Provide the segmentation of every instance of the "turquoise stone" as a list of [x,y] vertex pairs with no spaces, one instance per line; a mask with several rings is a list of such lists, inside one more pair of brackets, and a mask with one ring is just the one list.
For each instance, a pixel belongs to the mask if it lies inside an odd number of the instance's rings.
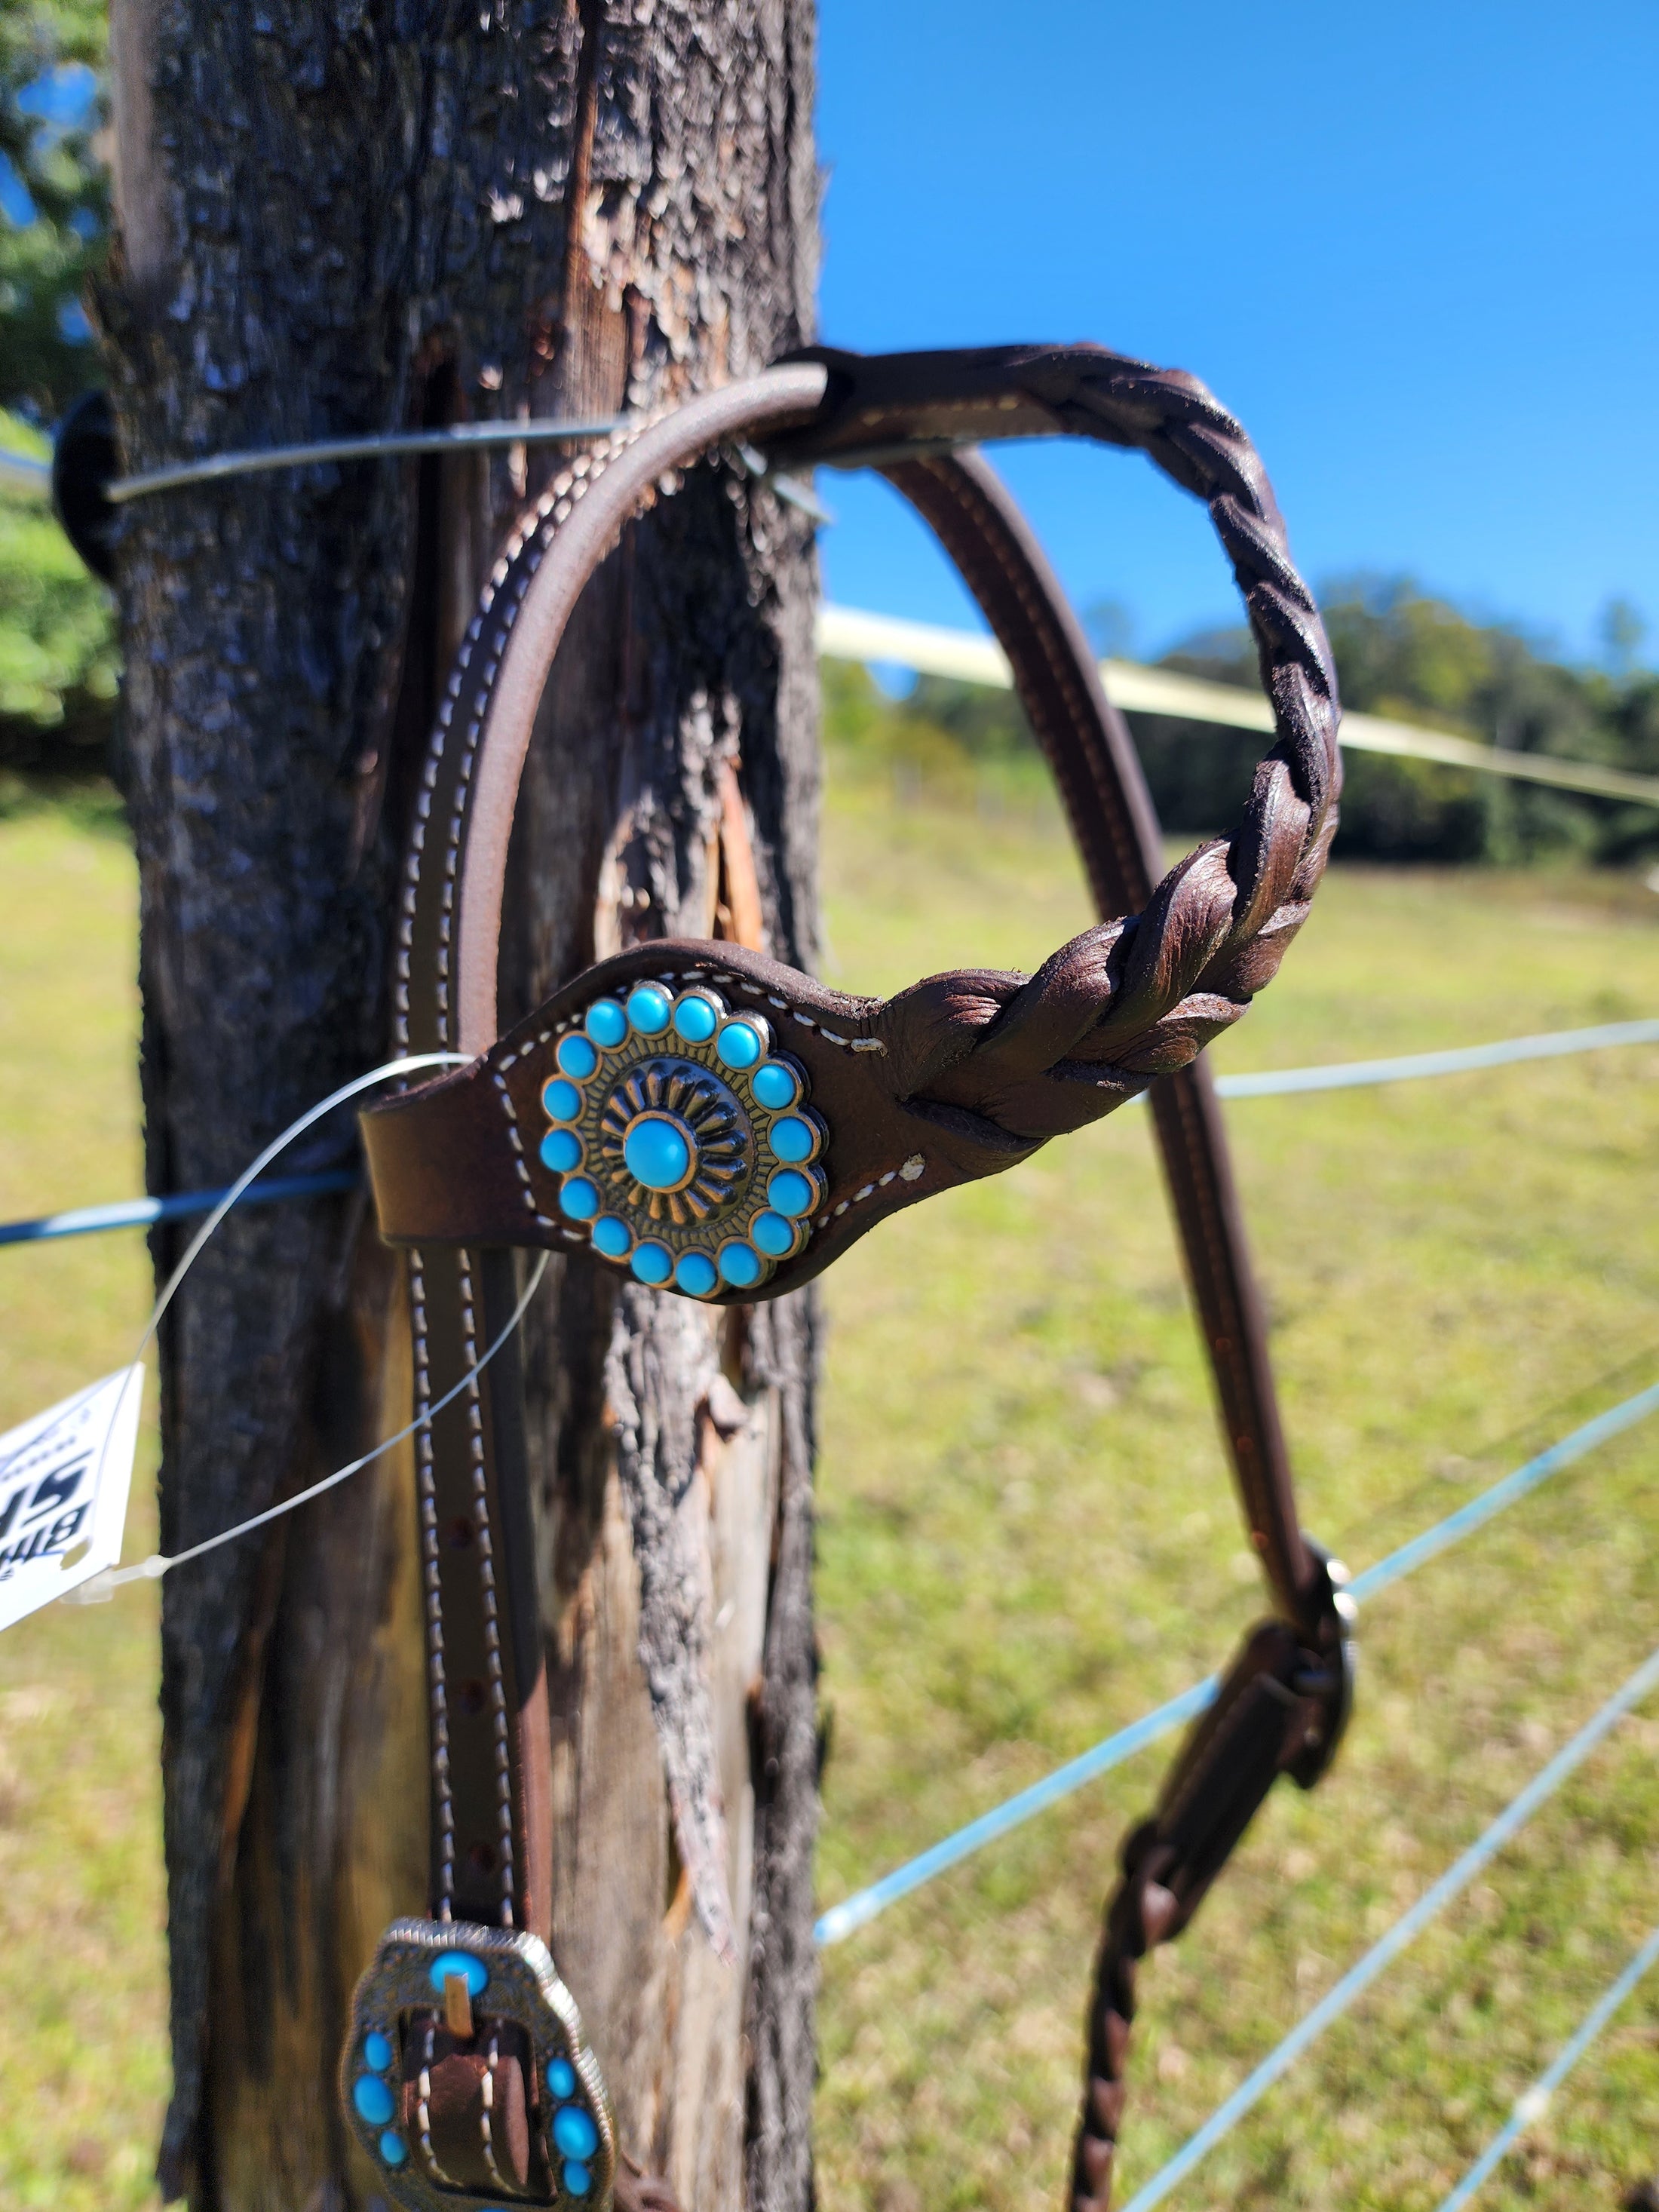
[[390,2121],[394,2115],[395,2106],[392,2093],[386,2082],[374,2075],[367,2074],[358,2076],[353,2086],[353,2103],[360,2117],[370,2125],[380,2126]]
[[798,1170],[791,1168],[780,1170],[771,1177],[767,1188],[770,1206],[781,1213],[793,1219],[809,1213],[816,1200],[816,1191],[811,1180]]
[[678,1286],[684,1291],[695,1296],[707,1296],[715,1289],[719,1279],[714,1261],[706,1254],[694,1251],[684,1255],[678,1263],[675,1279]]
[[554,1078],[544,1085],[542,1095],[543,1104],[550,1119],[556,1121],[574,1121],[581,1113],[582,1097],[573,1083],[560,1078]]
[[555,2115],[552,2131],[555,2145],[563,2158],[586,2161],[592,2157],[599,2144],[598,2130],[590,2114],[580,2105],[569,2104],[561,2107]]
[[566,2059],[561,2057],[551,2060],[546,2069],[546,2078],[549,2088],[556,2099],[564,2100],[573,2095],[576,2086],[576,2076],[574,2069]]
[[599,1194],[595,1185],[586,1176],[572,1176],[567,1177],[560,1190],[559,1201],[561,1211],[569,1218],[580,1221],[591,1219],[597,1212],[599,1203]]
[[769,1257],[780,1258],[793,1253],[797,1234],[794,1225],[778,1212],[769,1210],[758,1214],[750,1225],[750,1235],[754,1243]]
[[798,1115],[787,1115],[775,1122],[770,1128],[769,1139],[774,1154],[781,1160],[794,1164],[804,1163],[811,1158],[816,1144],[815,1132],[805,1120]]
[[672,1002],[668,993],[657,985],[637,986],[630,994],[625,1005],[628,1018],[634,1029],[647,1037],[659,1035],[668,1027],[671,1016]]
[[580,1080],[591,1075],[598,1066],[598,1054],[592,1042],[586,1036],[573,1032],[562,1038],[556,1048],[556,1058],[562,1074]]
[[592,2178],[589,2167],[580,2161],[567,2160],[562,2168],[563,2186],[568,2194],[578,2197],[586,2195],[591,2188]]
[[763,1265],[753,1247],[744,1243],[732,1242],[723,1246],[718,1257],[720,1275],[734,1287],[744,1288],[751,1286],[759,1280]]
[[387,2165],[395,2168],[404,2163],[408,2156],[407,2147],[401,2135],[395,2130],[388,2130],[380,2137],[379,2148],[382,2160]]
[[683,1127],[665,1115],[647,1114],[641,1115],[628,1130],[623,1146],[623,1161],[630,1175],[645,1188],[654,1191],[669,1191],[682,1188],[688,1177],[695,1158],[690,1140]]
[[663,1244],[653,1241],[638,1244],[630,1256],[630,1267],[636,1278],[648,1285],[660,1285],[668,1280],[672,1271],[672,1256]]
[[586,1034],[595,1044],[602,1048],[613,1048],[623,1041],[628,1031],[628,1019],[622,1006],[615,1000],[601,999],[589,1009],[584,1024]]
[[377,2031],[371,2031],[364,2038],[362,2047],[363,2058],[368,2066],[378,2071],[383,2071],[391,2065],[394,2055],[392,2044],[386,2036]]
[[716,1042],[716,1054],[726,1066],[739,1071],[752,1067],[763,1058],[763,1046],[760,1033],[751,1024],[739,1019],[726,1024],[720,1031]]
[[443,1996],[447,1979],[456,1977],[464,1978],[470,1997],[477,1997],[489,1984],[489,1972],[482,1960],[469,1954],[456,1949],[441,1953],[428,1969],[428,1977],[431,1985],[440,1996]]
[[750,1085],[757,1102],[769,1111],[780,1111],[794,1104],[799,1094],[799,1085],[792,1070],[776,1061],[769,1061],[757,1069]]
[[575,1133],[568,1127],[560,1127],[549,1132],[540,1145],[540,1157],[544,1165],[558,1173],[568,1174],[580,1164],[582,1158],[582,1146]]
[[626,1256],[632,1242],[632,1231],[624,1221],[614,1215],[604,1215],[594,1221],[590,1234],[593,1247],[608,1258],[619,1259]]
[[686,1042],[696,1043],[705,1042],[714,1035],[719,1017],[716,1009],[707,998],[688,994],[678,1002],[672,1015],[675,1031]]

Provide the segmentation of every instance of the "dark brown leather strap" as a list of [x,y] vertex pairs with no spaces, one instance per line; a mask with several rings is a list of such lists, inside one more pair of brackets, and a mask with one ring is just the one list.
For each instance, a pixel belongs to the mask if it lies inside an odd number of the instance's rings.
[[[803,368],[694,402],[665,422],[634,426],[573,463],[508,542],[464,641],[422,766],[404,890],[395,980],[398,1049],[484,1049],[495,1039],[495,966],[507,836],[530,721],[570,606],[626,517],[651,500],[663,479],[721,439],[807,410],[823,391],[823,372]],[[434,1917],[524,1928],[547,1939],[551,1911],[550,1741],[525,1468],[522,1391],[512,1345],[416,1438],[427,1613],[432,1770],[432,1911]],[[515,1300],[511,1245],[528,1240],[497,1232],[480,1212],[451,1242],[423,1242],[410,1255],[409,1285],[417,1412],[457,1384],[510,1316]],[[460,929],[457,902],[465,889],[471,915],[487,915],[487,957]],[[556,535],[562,562],[532,589]]]
[[[1158,827],[1142,770],[1123,720],[1106,698],[1096,660],[1040,547],[1006,487],[977,453],[889,465],[883,471],[927,520],[955,562],[1009,656],[1019,697],[1054,773],[1102,915],[1146,910],[1163,868]],[[1252,1541],[1286,1616],[1297,1619],[1319,1583],[1300,1537],[1288,1460],[1267,1351],[1266,1334],[1222,1121],[1206,1062],[1200,1059],[1151,1086],[1162,1158],[1181,1230],[1182,1248],[1216,1382],[1224,1439],[1233,1462]]]
[[[593,1004],[646,981],[705,990],[798,1069],[824,1128],[812,1210],[764,1279],[721,1283],[713,1297],[770,1296],[804,1280],[894,1206],[1008,1164],[1152,1085],[1158,1130],[1251,1532],[1287,1618],[1273,1650],[1305,1686],[1334,1636],[1331,1585],[1300,1536],[1243,1232],[1212,1092],[1194,1057],[1269,978],[1304,915],[1328,851],[1339,777],[1334,682],[1317,611],[1291,564],[1270,489],[1244,434],[1195,382],[1087,347],[878,358],[817,354],[620,434],[559,478],[504,552],[453,677],[422,781],[398,958],[402,1042],[470,1050],[475,1064],[364,1116],[382,1228],[410,1245],[418,1397],[460,1376],[512,1304],[507,1246],[588,1243],[558,1172],[539,1160],[543,1090]],[[886,1003],[847,998],[735,946],[660,942],[588,970],[507,1036],[495,1040],[495,969],[507,836],[535,708],[574,599],[626,521],[696,458],[738,434],[797,459],[878,460],[954,556],[1012,660],[1020,695],[1060,782],[1106,922],[1062,948],[1033,978],[974,971],[931,980]],[[1279,730],[1238,829],[1158,881],[1156,824],[1123,727],[1105,701],[1086,646],[1012,502],[965,440],[1064,430],[1141,447],[1207,504],[1244,592]],[[546,1926],[545,1730],[532,1591],[514,1586],[528,1563],[517,1380],[499,1361],[422,1455],[422,1504],[433,1626],[435,1910]],[[1188,1827],[1230,1848],[1236,1829],[1213,1811],[1216,1759],[1191,1752]],[[1290,1690],[1319,1716],[1302,1728],[1334,1740],[1335,1690]]]

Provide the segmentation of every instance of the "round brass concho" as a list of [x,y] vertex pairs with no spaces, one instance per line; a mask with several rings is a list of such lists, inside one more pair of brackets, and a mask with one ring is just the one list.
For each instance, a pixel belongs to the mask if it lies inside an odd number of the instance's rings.
[[683,988],[647,980],[620,998],[599,997],[557,1039],[540,1096],[548,1122],[537,1145],[539,1166],[556,1179],[556,1205],[570,1234],[585,1234],[592,1252],[647,1284],[702,1298],[754,1290],[805,1245],[828,1188],[821,1161],[830,1133],[810,1104],[807,1071],[776,1045],[769,1022],[699,981]]
[[[678,1058],[653,1058],[629,1071],[602,1105],[598,1118],[598,1156],[591,1170],[606,1203],[624,1206],[651,1222],[681,1228],[710,1220],[739,1196],[753,1153],[752,1133],[746,1115],[732,1091],[714,1073]],[[682,1135],[690,1158],[679,1179],[669,1188],[653,1187],[634,1174],[625,1156],[629,1141],[658,1122]]]

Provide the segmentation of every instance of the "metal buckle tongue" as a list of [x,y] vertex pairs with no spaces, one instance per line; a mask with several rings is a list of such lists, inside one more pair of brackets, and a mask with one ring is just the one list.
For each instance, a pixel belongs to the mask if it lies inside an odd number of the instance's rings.
[[409,2212],[498,2212],[516,2204],[564,2207],[564,2212],[603,2212],[611,2201],[616,2166],[615,2126],[597,2061],[584,2042],[579,2012],[544,1944],[533,1935],[471,1923],[403,1919],[387,1929],[354,1995],[350,2033],[340,2064],[340,2090],[347,2118],[391,2197]]

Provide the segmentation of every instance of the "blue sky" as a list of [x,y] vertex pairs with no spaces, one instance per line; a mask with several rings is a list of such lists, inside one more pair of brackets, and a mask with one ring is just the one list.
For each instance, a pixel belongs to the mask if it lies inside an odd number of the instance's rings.
[[[1360,569],[1410,573],[1479,613],[1524,623],[1576,658],[1597,653],[1597,614],[1612,594],[1632,599],[1659,633],[1659,8],[1392,0],[1387,8],[1166,0],[1131,9],[1114,0],[822,0],[818,144],[826,174],[821,335],[860,349],[1082,337],[1200,374],[1251,430],[1276,485],[1299,563],[1316,580]],[[1133,650],[1152,655],[1196,627],[1237,618],[1237,599],[1201,509],[1136,457],[1073,446],[1003,448],[1003,460],[1077,602],[1117,600],[1132,615]],[[822,542],[833,598],[920,619],[969,621],[968,604],[921,527],[872,478],[821,473],[819,493],[840,519]]]

